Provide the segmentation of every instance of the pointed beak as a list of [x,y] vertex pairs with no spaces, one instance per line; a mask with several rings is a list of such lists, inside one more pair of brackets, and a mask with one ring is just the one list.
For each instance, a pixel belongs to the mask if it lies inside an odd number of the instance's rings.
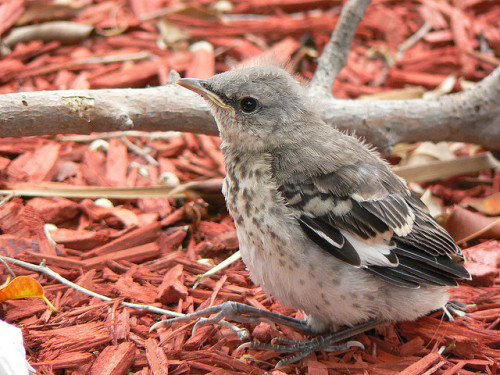
[[191,78],[183,78],[178,80],[177,79],[176,83],[201,95],[206,95],[210,92],[207,88],[208,86],[208,82],[204,80]]
[[208,82],[204,80],[192,78],[183,78],[176,81],[177,84],[194,92],[211,101],[215,104],[221,107],[226,108],[232,108],[223,101],[221,97],[210,90],[209,87]]

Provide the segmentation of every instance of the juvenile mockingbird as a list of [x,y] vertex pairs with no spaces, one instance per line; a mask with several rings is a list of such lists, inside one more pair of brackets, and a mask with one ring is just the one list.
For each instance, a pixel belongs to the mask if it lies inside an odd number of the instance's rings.
[[309,333],[329,332],[337,325],[346,325],[352,328],[315,339],[304,344],[296,343],[288,346],[252,344],[252,347],[303,351],[294,360],[386,321],[413,320],[434,310],[444,307],[448,300],[447,286],[457,286],[456,279],[467,279],[471,277],[462,265],[463,255],[448,233],[428,214],[423,203],[374,151],[354,137],[341,133],[322,120],[299,84],[283,69],[276,67],[252,67],[219,74],[207,80],[181,79],[177,83],[199,94],[208,102],[219,128],[227,171],[223,189],[229,211],[235,221],[242,257],[253,281],[284,304],[303,310],[308,318],[304,321],[256,309],[242,304],[228,303],[212,307],[177,319],[161,322],[159,326],[217,313],[215,317],[204,322],[216,322],[225,317],[244,322],[266,319],[280,322]]

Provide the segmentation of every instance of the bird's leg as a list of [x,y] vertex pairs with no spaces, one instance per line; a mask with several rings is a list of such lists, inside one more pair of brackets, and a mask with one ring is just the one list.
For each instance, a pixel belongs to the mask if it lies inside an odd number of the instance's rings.
[[[309,334],[313,333],[311,327],[307,321],[294,318],[261,309],[241,303],[228,301],[224,303],[206,308],[180,317],[169,319],[155,323],[150,329],[150,331],[162,327],[169,327],[175,324],[193,321],[199,319],[193,328],[194,331],[201,326],[211,324],[220,324],[225,325],[224,319],[226,319],[242,323],[247,323],[256,324],[262,322],[268,322],[286,325],[299,331]],[[241,333],[237,332],[241,339],[242,337]]]
[[[180,317],[169,319],[155,323],[149,331],[162,327],[169,327],[175,324],[188,322],[199,319],[193,328],[194,332],[198,327],[209,324],[218,324],[226,326],[224,319],[232,320],[237,322],[254,324],[262,322],[269,322],[285,325],[307,334],[314,334],[308,321],[294,318],[260,309],[241,303],[228,301],[224,303],[206,308]],[[273,341],[283,344],[269,344],[257,342],[250,342],[242,344],[237,350],[245,348],[283,352],[292,352],[299,353],[292,357],[281,360],[276,366],[277,367],[296,362],[306,357],[313,352],[318,350],[339,351],[355,346],[360,346],[360,343],[350,341],[342,345],[332,346],[332,345],[385,323],[384,321],[374,320],[336,332],[316,337],[309,341],[299,341],[277,338]],[[241,339],[246,338],[241,332],[247,330],[236,330]]]
[[250,342],[241,345],[238,350],[245,348],[264,350],[270,350],[280,352],[288,352],[299,353],[291,357],[283,359],[277,363],[276,368],[280,367],[284,365],[297,362],[314,352],[319,350],[334,351],[339,351],[347,349],[350,347],[362,345],[354,341],[350,341],[345,344],[336,346],[331,345],[347,339],[371,329],[386,323],[386,322],[378,320],[374,320],[336,332],[316,337],[309,341],[300,341],[277,339],[282,342],[286,342],[286,345],[267,344],[258,342]]

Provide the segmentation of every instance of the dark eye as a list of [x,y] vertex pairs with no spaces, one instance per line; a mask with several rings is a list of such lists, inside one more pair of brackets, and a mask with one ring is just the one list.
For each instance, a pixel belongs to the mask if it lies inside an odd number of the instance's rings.
[[252,112],[256,109],[257,105],[257,100],[253,98],[249,97],[246,97],[240,100],[240,106],[243,111],[248,113]]

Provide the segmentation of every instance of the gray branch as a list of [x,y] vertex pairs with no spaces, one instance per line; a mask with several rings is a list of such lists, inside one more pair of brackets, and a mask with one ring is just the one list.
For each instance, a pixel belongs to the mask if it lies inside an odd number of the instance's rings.
[[328,43],[326,45],[318,61],[318,65],[310,85],[311,89],[320,93],[327,94],[331,94],[332,87],[339,73],[346,64],[351,45],[357,28],[364,16],[365,11],[371,1],[369,0],[349,0],[343,7],[337,24]]
[[500,65],[495,70],[472,89],[443,96],[437,99],[430,100],[422,99],[370,101],[363,100],[344,100],[325,97],[318,102],[319,97],[315,97],[318,107],[322,111],[321,115],[325,122],[342,130],[354,132],[359,136],[364,138],[384,154],[389,154],[396,143],[426,141],[438,142],[443,141],[454,141],[480,144],[489,150],[500,150]]
[[[59,134],[63,133],[88,134],[92,132],[107,132],[115,130],[167,131],[172,130],[216,135],[217,128],[207,106],[197,95],[174,84],[168,84],[164,86],[141,89],[77,90],[47,91],[18,93],[0,95],[0,137],[10,137]],[[500,150],[500,66],[473,89],[444,96],[436,100],[421,99],[376,101],[343,100],[318,94],[315,98],[324,120],[331,125],[343,130],[354,131],[385,154],[389,154],[393,145],[400,142],[435,141],[460,141],[480,144],[491,150]]]
[[[394,144],[401,142],[434,141],[460,141],[480,144],[491,150],[500,150],[500,66],[473,89],[432,100],[423,99],[374,101],[343,100],[332,98],[331,88],[339,72],[346,64],[349,49],[356,29],[370,1],[366,0],[349,0],[342,10],[338,24],[320,58],[317,69],[310,86],[310,94],[326,122],[342,130],[354,132],[376,147],[384,154],[389,154]],[[0,137],[12,137],[61,134],[84,134],[122,130],[153,131],[168,131],[173,130],[214,135],[218,134],[215,122],[206,104],[197,95],[174,84],[168,84],[164,86],[141,89],[77,90],[31,92],[0,95]]]
[[171,130],[218,135],[216,124],[203,100],[180,86],[173,84],[168,84],[164,86],[140,89],[71,90],[29,92],[0,95],[0,137],[11,137],[60,134],[88,134],[92,132],[107,132],[116,130],[164,131]]

